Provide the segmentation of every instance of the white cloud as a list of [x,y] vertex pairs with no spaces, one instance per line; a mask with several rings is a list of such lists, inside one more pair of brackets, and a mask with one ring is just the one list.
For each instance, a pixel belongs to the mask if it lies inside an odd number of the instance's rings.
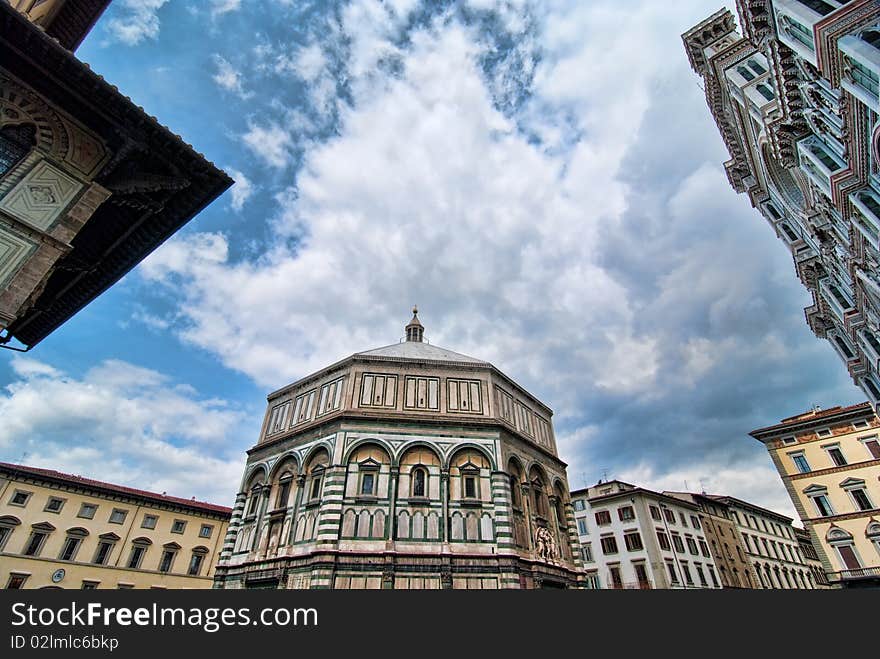
[[210,11],[212,18],[216,18],[227,13],[238,11],[241,7],[241,0],[209,0],[210,7]]
[[241,138],[243,143],[257,157],[273,168],[283,169],[290,165],[292,161],[291,149],[293,145],[293,141],[289,132],[282,126],[275,122],[271,122],[265,125],[251,123],[248,130]]
[[242,172],[234,168],[227,168],[226,171],[234,179],[234,184],[231,190],[232,199],[230,205],[236,211],[241,211],[245,204],[255,192],[255,187],[251,180]]
[[216,70],[212,78],[217,85],[226,90],[234,93],[242,99],[247,99],[253,96],[253,92],[244,90],[242,74],[228,61],[218,54],[214,54],[213,59],[215,64]]
[[240,478],[243,448],[237,435],[245,414],[222,400],[200,398],[190,386],[176,386],[167,375],[118,360],[105,360],[79,378],[69,376],[47,364],[19,356],[11,362],[17,376],[0,395],[0,418],[4,419],[0,450],[8,459],[118,483],[187,497],[194,496],[229,505]]
[[[269,167],[285,171],[304,148],[302,164],[284,190],[267,189],[279,201],[264,251],[253,257],[234,256],[231,234],[193,234],[168,241],[138,271],[179,301],[175,330],[184,341],[204,349],[271,390],[354,351],[393,342],[400,336],[411,303],[419,302],[430,341],[494,362],[555,408],[562,457],[593,481],[601,459],[607,467],[644,462],[646,472],[627,471],[652,483],[724,472],[716,488],[748,496],[747,473],[767,480],[763,501],[776,501],[779,477],[761,467],[745,434],[757,415],[780,414],[771,405],[795,398],[797,385],[843,397],[842,380],[824,375],[799,311],[789,255],[781,253],[745,200],[731,192],[719,164],[726,157],[677,35],[716,9],[705,2],[582,3],[470,2],[479,11],[496,10],[518,45],[492,69],[486,61],[501,55],[482,27],[464,25],[453,8],[404,35],[416,4],[356,0],[345,7],[339,20],[288,52],[259,43],[253,53],[263,71],[300,77],[307,102],[263,101],[259,121],[249,117],[242,143]],[[339,113],[332,137],[317,142],[314,127],[331,113]],[[816,372],[785,378],[799,364],[809,364]],[[349,88],[344,100],[335,92],[338,79]],[[621,24],[638,42],[620,36]]]
[[147,39],[157,39],[160,29],[158,12],[169,0],[123,0],[119,3],[121,15],[107,21],[105,28],[113,41],[117,41],[131,46],[136,45]]

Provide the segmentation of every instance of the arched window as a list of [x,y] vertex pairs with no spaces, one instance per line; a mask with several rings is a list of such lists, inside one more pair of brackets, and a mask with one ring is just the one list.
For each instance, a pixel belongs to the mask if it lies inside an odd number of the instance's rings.
[[415,467],[411,473],[412,490],[411,497],[428,497],[427,480],[427,470],[423,467]]
[[251,488],[247,510],[246,517],[252,517],[256,515],[260,492],[262,487],[258,484]]
[[23,158],[28,154],[35,144],[36,128],[31,124],[6,125],[0,131],[0,177],[4,176]]

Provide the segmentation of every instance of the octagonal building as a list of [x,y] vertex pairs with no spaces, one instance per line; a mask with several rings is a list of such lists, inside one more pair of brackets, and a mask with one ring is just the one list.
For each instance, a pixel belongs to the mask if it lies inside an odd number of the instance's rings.
[[583,584],[581,559],[564,464],[557,456],[550,409],[489,363],[427,343],[415,308],[403,342],[353,355],[270,394],[260,439],[250,450],[214,581],[217,588],[466,589],[573,588]]

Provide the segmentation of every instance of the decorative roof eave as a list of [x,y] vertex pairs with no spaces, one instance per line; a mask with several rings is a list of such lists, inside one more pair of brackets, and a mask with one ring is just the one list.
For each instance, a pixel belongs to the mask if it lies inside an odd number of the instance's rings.
[[173,509],[185,510],[226,520],[231,516],[232,509],[225,506],[181,498],[104,482],[52,470],[0,462],[0,473],[19,479],[27,479],[34,482],[57,485],[101,495],[126,499],[141,504],[145,501],[157,506],[169,507]]
[[804,419],[785,422],[751,431],[749,435],[765,444],[784,435],[789,435],[835,424],[867,417],[874,417],[875,413],[870,403],[865,402],[846,407],[832,414],[813,416]]
[[499,376],[540,408],[547,413],[548,420],[553,414],[553,410],[523,387],[492,364],[488,362],[441,361],[400,357],[391,357],[368,355],[356,353],[310,374],[272,392],[267,395],[267,403],[292,391],[313,382],[317,382],[336,372],[340,371],[356,363],[372,363],[417,365],[434,368],[449,367],[465,370],[486,371]]
[[[162,210],[136,218],[130,212],[120,219],[124,211],[116,210],[116,219],[128,227],[122,237],[88,270],[61,267],[76,260],[77,248],[58,262],[46,281],[47,287],[31,307],[6,329],[9,334],[31,348],[117,281],[231,185],[232,179],[104,80],[48,34],[6,3],[0,1],[0,29],[4,35],[0,43],[0,60],[5,68],[18,77],[27,79],[35,91],[82,121],[104,139],[129,140],[133,137],[157,157],[180,164],[191,178],[191,184],[183,191],[170,198]],[[97,212],[110,215],[111,211],[102,207]]]

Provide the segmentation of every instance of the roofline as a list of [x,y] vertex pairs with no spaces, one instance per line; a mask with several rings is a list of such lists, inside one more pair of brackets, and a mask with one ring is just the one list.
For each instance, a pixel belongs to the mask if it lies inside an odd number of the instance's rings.
[[318,380],[331,373],[351,363],[361,362],[423,364],[434,366],[439,365],[465,369],[486,370],[503,378],[546,412],[549,418],[553,416],[553,410],[530,392],[491,363],[482,361],[468,362],[460,362],[445,360],[435,360],[406,357],[392,357],[365,355],[361,353],[354,353],[319,370],[311,373],[267,394],[266,398],[268,402],[314,380]]
[[190,500],[96,480],[80,476],[43,468],[0,462],[0,473],[7,473],[13,477],[22,475],[37,480],[41,480],[54,484],[63,484],[103,494],[109,493],[118,496],[123,496],[139,501],[154,501],[168,506],[195,511],[217,517],[228,519],[232,513],[232,509],[228,507],[201,501]]
[[757,511],[780,520],[785,520],[787,524],[791,525],[795,518],[789,517],[775,511],[770,510],[757,505],[729,495],[717,495],[705,494],[706,497],[714,501],[719,501],[727,505],[732,505],[728,502],[733,502],[737,505]]
[[876,413],[868,401],[841,408],[838,412],[821,416],[814,416],[798,420],[786,421],[770,426],[754,430],[748,433],[753,438],[764,443],[784,435],[795,433],[806,430],[812,427],[817,427],[849,419],[855,419],[866,416],[875,417]]
[[[629,490],[623,490],[605,495],[601,495],[587,498],[590,503],[608,501],[616,498],[638,494],[654,497],[663,500],[695,510],[700,510],[696,504],[659,492],[640,487],[636,487]],[[577,494],[574,491],[572,495]]]

